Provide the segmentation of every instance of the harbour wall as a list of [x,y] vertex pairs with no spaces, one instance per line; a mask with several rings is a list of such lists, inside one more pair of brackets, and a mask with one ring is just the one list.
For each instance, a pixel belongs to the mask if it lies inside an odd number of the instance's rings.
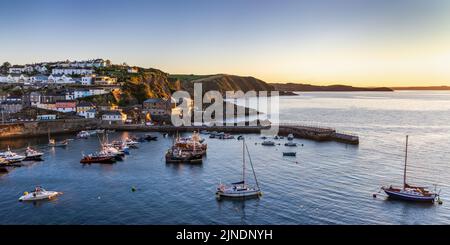
[[[107,124],[97,119],[67,119],[63,120],[45,121],[23,122],[4,124],[0,125],[0,139],[11,138],[21,138],[46,135],[50,132],[51,135],[58,134],[79,132],[80,130],[102,129],[122,131],[167,132],[167,133],[200,131],[204,130],[231,133],[236,134],[259,133],[263,130],[270,128],[263,126],[183,126],[177,127],[169,125],[153,126],[149,126],[140,124],[138,125],[134,124],[130,125],[126,124]],[[359,145],[359,138],[355,135],[335,132],[337,131],[331,128],[306,126],[294,124],[279,124],[279,135],[285,136],[292,134],[297,138],[303,138],[318,141],[335,141],[355,145]]]
[[77,132],[82,130],[98,128],[101,124],[101,120],[91,119],[66,119],[64,120],[35,121],[31,122],[19,122],[4,124],[0,124],[0,139],[17,138],[22,138],[40,136],[48,135],[49,132],[52,135],[57,134],[70,133]]

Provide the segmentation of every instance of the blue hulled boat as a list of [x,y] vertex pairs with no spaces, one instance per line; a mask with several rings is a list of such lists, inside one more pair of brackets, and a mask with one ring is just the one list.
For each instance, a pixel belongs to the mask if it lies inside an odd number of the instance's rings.
[[429,202],[433,203],[439,195],[430,191],[425,187],[412,186],[406,183],[406,170],[407,164],[408,142],[408,136],[406,136],[406,141],[405,162],[404,169],[403,184],[403,188],[397,188],[392,186],[380,188],[389,196],[389,198],[407,201],[420,202]]

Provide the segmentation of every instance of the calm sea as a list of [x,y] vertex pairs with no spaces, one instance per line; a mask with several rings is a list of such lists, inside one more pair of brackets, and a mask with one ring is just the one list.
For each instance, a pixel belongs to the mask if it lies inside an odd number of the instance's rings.
[[[298,96],[280,98],[280,117],[282,121],[290,121],[334,127],[338,130],[352,132],[360,136],[360,146],[354,146],[333,142],[322,143],[298,139],[297,158],[282,156],[284,140],[278,140],[279,145],[272,147],[261,146],[259,135],[246,135],[248,146],[263,193],[260,199],[241,201],[217,201],[214,194],[217,183],[240,181],[242,167],[241,141],[229,140],[207,139],[209,149],[205,162],[199,166],[165,164],[163,157],[172,140],[159,134],[158,141],[143,143],[121,162],[113,165],[83,165],[79,163],[82,153],[97,151],[99,144],[97,136],[84,140],[73,140],[67,149],[50,149],[46,147],[47,138],[7,141],[0,142],[0,149],[6,149],[7,145],[21,153],[28,144],[45,151],[45,161],[33,163],[0,176],[0,224],[446,224],[450,223],[450,92],[411,91],[407,92],[302,93]],[[405,137],[410,134],[408,181],[413,184],[431,186],[438,184],[444,205],[425,205],[386,200],[383,196],[371,197],[383,185],[401,185]],[[32,190],[38,184],[48,189],[65,193],[56,199],[37,203],[19,203],[18,199],[24,191]],[[110,139],[121,138],[141,133],[116,132],[110,135]],[[132,187],[138,188],[135,192],[130,191]]]

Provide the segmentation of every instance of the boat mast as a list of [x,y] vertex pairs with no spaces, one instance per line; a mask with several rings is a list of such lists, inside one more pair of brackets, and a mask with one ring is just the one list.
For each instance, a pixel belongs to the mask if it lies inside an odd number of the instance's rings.
[[242,180],[244,185],[245,183],[245,138],[243,141],[243,146],[242,150],[243,156],[243,178]]
[[248,148],[248,147],[245,143],[245,147],[249,158],[250,165],[251,163],[252,170],[256,184],[256,185],[258,189],[259,190],[260,190],[259,183],[257,179],[255,171],[253,165],[250,154]]
[[404,183],[403,187],[405,190],[406,186],[406,172],[407,162],[408,146],[408,134],[406,137],[406,142],[405,157],[404,171],[404,175],[403,182]]

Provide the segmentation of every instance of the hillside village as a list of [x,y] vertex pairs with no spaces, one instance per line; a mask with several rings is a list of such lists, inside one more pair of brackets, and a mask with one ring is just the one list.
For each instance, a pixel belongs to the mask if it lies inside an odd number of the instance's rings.
[[[140,81],[148,75],[146,69],[125,65],[113,65],[109,60],[99,59],[76,61],[46,62],[23,65],[12,65],[6,62],[0,67],[0,100],[1,122],[52,120],[70,118],[97,118],[110,123],[168,123],[174,106],[166,92],[157,94],[146,93],[137,100],[129,94],[141,92],[132,86],[141,86]],[[127,90],[132,92],[124,91],[123,87]]]

